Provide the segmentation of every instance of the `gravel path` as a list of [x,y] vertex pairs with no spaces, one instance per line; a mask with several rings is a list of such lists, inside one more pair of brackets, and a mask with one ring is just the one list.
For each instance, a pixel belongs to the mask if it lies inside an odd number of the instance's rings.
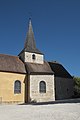
[[80,103],[62,103],[64,104],[60,103],[62,104],[58,104],[42,105],[0,105],[0,120],[80,120]]

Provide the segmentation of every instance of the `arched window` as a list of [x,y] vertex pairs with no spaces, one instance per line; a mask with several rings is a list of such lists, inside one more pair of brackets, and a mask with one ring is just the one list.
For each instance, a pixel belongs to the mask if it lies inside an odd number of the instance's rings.
[[46,93],[46,83],[43,81],[42,80],[39,84],[39,89],[40,93]]
[[21,82],[18,80],[16,80],[14,84],[14,93],[17,94],[21,93]]
[[32,57],[33,60],[37,59],[36,58],[35,54],[33,54]]

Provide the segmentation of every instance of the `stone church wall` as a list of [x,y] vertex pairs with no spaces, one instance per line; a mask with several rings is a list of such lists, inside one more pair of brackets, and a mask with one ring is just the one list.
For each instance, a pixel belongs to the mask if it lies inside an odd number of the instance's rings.
[[[54,83],[54,75],[30,75],[30,96],[29,101],[32,102],[41,102],[54,101],[55,99]],[[39,85],[40,81],[45,81],[46,85],[46,93],[40,93],[39,89]]]
[[[37,63],[42,64],[44,63],[44,60],[42,59],[44,59],[43,56],[44,55],[33,53],[25,52],[25,62]],[[35,55],[35,59],[32,59],[32,55],[34,54]]]
[[[25,79],[25,75],[23,74],[10,73],[6,72],[0,72],[0,103],[7,103],[11,104],[16,103],[24,103],[25,101],[25,85],[24,81]],[[17,79],[18,80],[21,82],[21,93],[19,94],[14,94],[14,83]]]
[[65,78],[56,77],[55,80],[55,95],[57,100],[65,99],[70,98],[73,96],[73,90],[74,84],[73,86],[74,82],[73,79]]

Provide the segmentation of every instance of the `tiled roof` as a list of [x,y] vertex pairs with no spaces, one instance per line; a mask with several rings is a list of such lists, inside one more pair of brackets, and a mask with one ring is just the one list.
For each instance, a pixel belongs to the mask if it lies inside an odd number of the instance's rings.
[[0,54],[0,71],[9,72],[22,73],[27,74],[25,73],[32,74],[37,74],[41,75],[39,74],[44,75],[52,74],[50,75],[54,74],[56,78],[57,77],[68,78],[72,78],[72,77],[64,67],[60,64],[56,62],[48,62],[44,61],[44,64],[29,63],[28,62],[24,64],[19,58],[18,56],[14,56],[2,54]]
[[51,68],[54,73],[55,76],[57,77],[68,78],[72,78],[72,77],[64,67],[60,64],[56,62],[48,62]]
[[48,63],[49,62],[44,61],[44,64],[40,64],[32,63],[25,63],[28,74],[37,74],[46,75],[51,74],[52,76],[53,72],[50,67]]
[[26,73],[25,65],[24,64],[19,58],[20,57],[7,55],[1,54],[0,55],[0,71],[4,71],[7,72],[5,71],[10,72],[22,73]]

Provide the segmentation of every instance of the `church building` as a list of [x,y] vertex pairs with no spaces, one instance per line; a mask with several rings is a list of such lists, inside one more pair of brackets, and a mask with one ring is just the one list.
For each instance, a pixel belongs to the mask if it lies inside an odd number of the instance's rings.
[[73,78],[68,72],[61,64],[54,61],[53,62],[49,62],[44,59],[44,54],[40,51],[37,49],[34,37],[34,34],[32,26],[31,20],[29,20],[29,24],[28,29],[26,40],[23,50],[20,52],[18,56],[13,56],[4,54],[0,54],[0,103],[14,103],[18,104],[23,103],[42,102],[46,102],[58,100],[67,99],[72,97],[73,95]]

